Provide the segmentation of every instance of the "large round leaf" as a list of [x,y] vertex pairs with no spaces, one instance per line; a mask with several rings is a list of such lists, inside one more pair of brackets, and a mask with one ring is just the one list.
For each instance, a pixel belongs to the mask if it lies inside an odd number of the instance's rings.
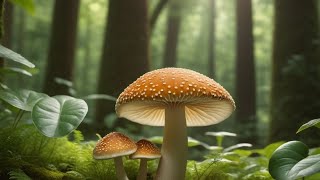
[[278,148],[275,151],[272,155],[269,162],[269,171],[273,178],[277,179],[278,180],[287,180],[291,179],[288,175],[289,171],[300,161],[308,156],[308,151],[309,153],[308,147],[303,143],[299,141],[291,141],[282,145]]
[[0,98],[8,103],[13,106],[17,108],[21,109],[25,111],[31,111],[34,105],[41,99],[45,97],[48,97],[48,95],[42,93],[38,93],[30,90],[27,90],[23,89],[18,91],[14,91],[7,89],[5,90],[0,90]]
[[309,156],[302,160],[297,163],[288,173],[288,177],[291,179],[296,179],[309,176],[314,174],[320,172],[320,154],[315,155]]
[[42,133],[46,136],[51,137],[60,137],[64,136],[68,134],[78,127],[83,120],[88,111],[88,107],[85,101],[68,96],[55,96],[53,97],[49,97],[42,99],[38,102],[37,102],[32,111],[32,118],[35,125],[39,130]]

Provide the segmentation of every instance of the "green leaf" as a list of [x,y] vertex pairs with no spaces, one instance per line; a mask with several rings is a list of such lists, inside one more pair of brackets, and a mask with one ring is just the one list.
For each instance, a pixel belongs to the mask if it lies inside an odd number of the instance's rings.
[[202,142],[195,139],[191,137],[188,137],[188,147],[199,146],[197,145],[202,145]]
[[2,68],[1,67],[0,72],[5,73],[17,73],[29,76],[31,76],[33,75],[29,72],[25,70],[20,68],[10,67],[4,67],[6,68]]
[[278,142],[277,142],[267,145],[265,148],[261,149],[253,150],[256,152],[267,157],[269,159],[270,159],[273,153],[277,148],[283,144],[285,143],[282,141]]
[[57,84],[62,85],[64,85],[68,87],[72,87],[73,86],[73,82],[66,79],[61,78],[57,77],[55,78],[54,79],[54,80]]
[[320,119],[315,119],[313,120],[312,120],[304,124],[300,127],[296,133],[298,133],[308,128],[315,126],[318,128],[320,128]]
[[10,0],[12,3],[21,7],[27,11],[29,13],[33,15],[35,12],[35,5],[34,0]]
[[0,46],[0,57],[6,58],[7,59],[12,60],[19,63],[31,68],[34,68],[35,66],[35,65],[23,57],[19,54],[1,45]]
[[[194,147],[192,146],[202,145],[202,142],[199,141],[193,138],[189,137],[188,138],[188,147]],[[163,142],[163,137],[161,136],[154,136],[149,138],[148,139],[148,140],[154,143],[158,144],[162,144]]]
[[15,169],[11,171],[7,174],[11,177],[8,178],[11,180],[11,179],[28,180],[32,180],[28,175],[24,173],[25,172],[20,169]]
[[33,107],[39,100],[43,98],[48,97],[48,95],[42,93],[38,93],[30,90],[26,90],[24,89],[17,91],[13,91],[9,89],[5,89],[7,90],[0,90],[0,98],[11,105],[17,108],[21,109],[25,111],[31,111]]
[[296,179],[308,176],[320,172],[320,154],[316,155],[309,156],[302,160],[297,163],[288,173],[289,180],[290,179]]
[[307,180],[319,180],[320,178],[320,173],[315,174],[311,175],[307,178],[305,179]]
[[222,132],[206,132],[205,135],[216,136],[224,136],[222,137],[227,136],[235,137],[236,135],[237,134],[233,133],[221,131]]
[[317,148],[310,148],[309,151],[309,155],[313,155],[320,154],[320,147],[315,147]]
[[308,147],[303,143],[299,141],[291,141],[282,145],[278,148],[275,151],[272,155],[269,162],[269,171],[272,177],[278,180],[289,180],[288,174],[291,169],[300,161],[308,156],[308,151],[309,153]]
[[227,148],[225,148],[223,152],[229,152],[233,150],[245,147],[252,147],[252,144],[246,143],[240,143],[235,145],[234,145]]
[[88,111],[88,107],[86,103],[82,99],[78,99],[68,96],[59,95],[61,96],[48,97],[43,99],[37,102],[32,111],[32,118],[35,125],[42,134],[49,137],[60,137],[64,136],[68,134],[78,127],[83,120]]
[[103,94],[93,94],[83,97],[83,99],[88,100],[93,100],[100,99],[114,101],[114,102],[118,99],[114,97],[109,95]]

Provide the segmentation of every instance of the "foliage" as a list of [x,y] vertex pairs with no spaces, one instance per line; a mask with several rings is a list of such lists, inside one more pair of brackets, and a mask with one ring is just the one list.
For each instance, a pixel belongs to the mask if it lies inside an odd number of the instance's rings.
[[20,6],[21,7],[27,11],[28,13],[33,14],[35,13],[35,4],[34,0],[9,0],[16,5]]
[[25,180],[31,180],[31,178],[27,175],[20,169],[16,169],[18,170],[13,170],[8,173],[10,177],[9,179]]
[[[71,176],[75,179],[107,179],[116,179],[114,165],[112,160],[94,160],[92,157],[92,151],[96,141],[81,141],[82,137],[81,132],[75,131],[67,137],[57,138],[49,138],[44,136],[37,131],[33,125],[20,125],[16,129],[8,128],[4,128],[0,133],[0,146],[5,148],[0,149],[0,169],[5,169],[5,172],[9,172],[14,171],[23,176],[23,172],[32,178],[33,173],[40,173],[36,170],[30,174],[30,169],[24,167],[32,165],[36,169],[43,168],[62,177]],[[263,149],[243,150],[238,149],[230,152],[222,152],[222,150],[213,150],[207,155],[205,160],[200,162],[188,160],[186,179],[234,179],[272,179],[267,171],[268,159],[267,154],[278,147],[279,143],[267,146]],[[139,161],[125,158],[124,163],[125,169],[128,175],[129,179],[135,179],[138,171]],[[157,168],[158,161],[148,161],[148,175],[151,180]]]
[[31,111],[33,107],[39,100],[43,98],[48,97],[48,95],[42,93],[38,93],[30,90],[23,89],[16,91],[15,91],[8,89],[4,89],[6,90],[0,90],[0,98],[4,101],[17,108],[26,111]]
[[237,135],[235,133],[225,132],[206,132],[205,135],[214,136],[216,137],[217,145],[218,146],[222,146],[222,142],[224,137],[226,136],[230,136],[233,137]]
[[313,120],[312,120],[304,124],[298,129],[297,133],[298,133],[306,129],[314,126],[315,127],[320,128],[320,119],[315,119]]
[[[320,167],[320,155],[319,148],[313,149],[315,150],[310,151],[307,145],[299,141],[290,141],[277,148],[275,152],[272,155],[269,162],[269,169],[270,173],[274,178],[282,180],[296,179],[308,177],[312,175],[316,174],[317,178],[319,177]],[[302,125],[297,132],[298,133],[310,127],[314,126],[319,127],[320,119],[314,119]]]
[[[4,128],[0,133],[0,146],[4,148],[0,148],[0,170],[5,169],[9,172],[18,169],[23,170],[26,174],[30,173],[30,169],[25,169],[25,165],[29,167],[31,163],[35,169],[41,167],[52,172],[62,172],[61,176],[67,176],[66,173],[75,174],[79,177],[84,177],[92,179],[104,179],[108,177],[111,179],[115,179],[115,172],[114,165],[112,160],[94,160],[92,157],[92,152],[95,142],[83,142],[69,141],[68,137],[56,138],[49,138],[44,136],[37,131],[33,125],[21,125],[15,129],[9,128]],[[126,160],[125,167],[128,173],[129,177],[134,178],[138,170],[138,161],[130,160]],[[79,136],[79,130],[76,134],[72,133],[73,136]],[[0,178],[2,172],[0,172]]]
[[59,95],[61,96],[56,96],[44,98],[38,101],[33,108],[32,113],[32,118],[35,125],[39,130],[40,132],[49,137],[60,137],[64,136],[68,134],[78,127],[84,118],[88,110],[88,107],[84,100],[73,98],[74,97]]
[[20,55],[9,49],[1,45],[0,46],[0,57],[7,58],[5,59],[11,60],[24,65],[28,67],[33,68],[35,67],[35,65]]
[[308,156],[309,150],[307,146],[303,143],[299,141],[291,141],[284,144],[277,149],[273,154],[270,160],[269,166],[269,170],[273,177],[277,179],[283,180],[290,179],[296,179],[306,177],[314,174],[320,172],[320,154],[312,155]]
[[[22,117],[24,111],[31,111],[33,121],[36,127],[45,135],[49,137],[60,137],[64,136],[68,134],[78,127],[84,118],[88,111],[88,107],[84,100],[78,99],[68,96],[58,96],[50,97],[47,95],[42,93],[38,93],[33,91],[24,89],[15,91],[10,89],[6,87],[0,90],[0,97],[1,99],[19,110],[13,124],[14,129]],[[15,61],[31,68],[36,66],[20,55],[0,45],[0,57]]]
[[[268,157],[266,157],[267,151],[270,151],[270,147],[265,147],[264,149],[242,150],[239,149],[228,152],[223,151],[219,150],[215,150],[211,151],[209,155],[206,156],[206,160],[201,162],[189,161],[188,164],[188,170],[187,179],[250,179],[272,179],[267,169],[268,161]],[[272,146],[274,150],[278,146]]]

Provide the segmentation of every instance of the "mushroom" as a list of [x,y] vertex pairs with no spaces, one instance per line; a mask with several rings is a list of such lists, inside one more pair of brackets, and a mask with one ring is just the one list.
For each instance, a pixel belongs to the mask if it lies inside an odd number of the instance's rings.
[[157,146],[156,146],[151,142],[147,140],[143,139],[141,139],[136,143],[137,147],[137,151],[129,156],[132,159],[140,159],[140,164],[137,180],[146,180],[147,176],[147,161],[151,159],[156,159],[161,157],[161,153]]
[[130,155],[130,154],[134,153],[137,149],[137,147],[134,141],[133,141],[128,137],[118,132],[113,132],[108,134],[104,137],[98,141],[93,151],[93,155],[94,159],[99,159],[97,160],[105,159],[109,159],[113,158],[114,160],[116,171],[116,175],[119,180],[128,180],[128,178],[123,165],[122,156]]
[[235,108],[235,104],[233,99],[229,93],[219,84],[213,80],[201,74],[191,70],[180,68],[164,68],[149,72],[143,75],[125,89],[120,95],[117,100],[115,108],[118,116],[126,118],[137,123],[154,126],[164,126],[164,137],[161,152],[162,156],[160,162],[157,172],[157,178],[166,180],[173,179],[184,179],[185,175],[187,159],[187,126],[205,126],[219,123],[231,115]]

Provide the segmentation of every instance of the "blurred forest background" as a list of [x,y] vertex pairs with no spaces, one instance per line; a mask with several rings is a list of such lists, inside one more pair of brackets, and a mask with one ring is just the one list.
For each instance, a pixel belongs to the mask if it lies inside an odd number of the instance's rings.
[[[319,17],[320,3],[316,0],[284,0],[276,1],[254,0],[155,0],[151,1],[143,0],[136,1],[122,0],[25,0],[22,8],[18,3],[13,5],[9,1],[5,3],[3,45],[19,53],[35,64],[37,69],[26,69],[34,77],[11,75],[3,78],[10,88],[24,88],[46,93],[50,95],[67,94],[81,98],[93,94],[106,94],[116,98],[124,88],[145,72],[159,68],[175,66],[192,69],[213,78],[227,89],[235,99],[237,108],[233,116],[220,124],[201,128],[197,127],[188,129],[188,135],[194,138],[212,144],[213,139],[204,135],[206,131],[226,131],[238,133],[236,140],[228,140],[223,143],[246,142],[259,146],[275,141],[297,139],[307,137],[310,145],[319,145],[319,132],[308,131],[299,137],[295,135],[296,130],[305,122],[320,117],[320,84]],[[148,137],[162,134],[161,128],[143,126],[126,120],[117,120],[114,110],[115,100],[89,100],[89,114],[79,128],[89,140],[97,133],[104,135],[112,131],[120,131],[135,137]],[[10,67],[10,63],[3,66]]]

